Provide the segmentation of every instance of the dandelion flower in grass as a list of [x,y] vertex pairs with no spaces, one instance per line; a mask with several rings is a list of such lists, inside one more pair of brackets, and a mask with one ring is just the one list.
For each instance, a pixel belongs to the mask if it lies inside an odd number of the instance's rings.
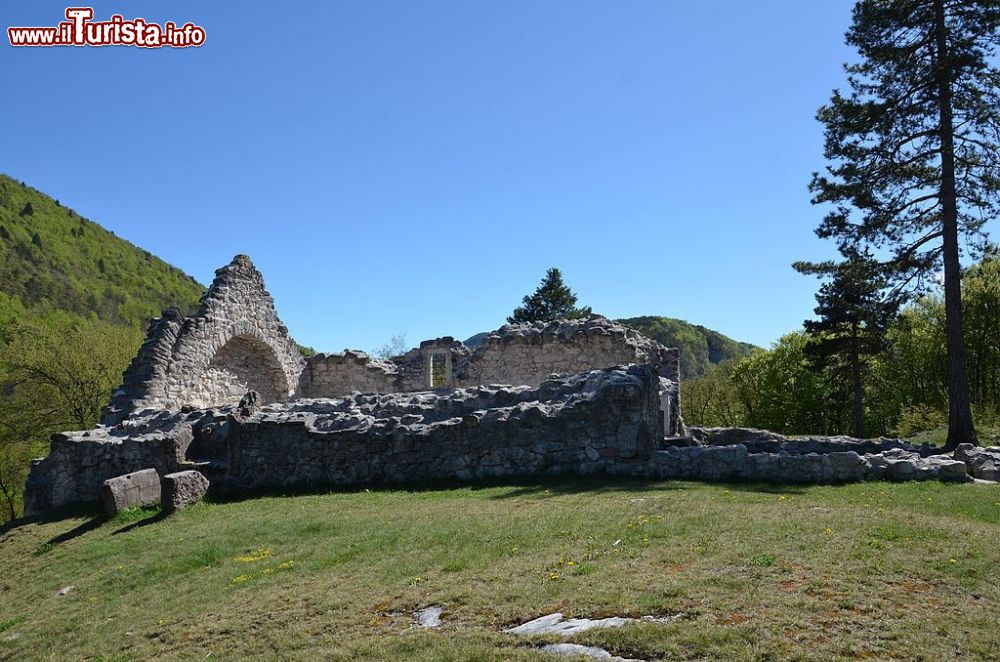
[[949,561],[950,564],[957,564],[957,560],[954,558],[950,558]]
[[252,552],[235,558],[236,561],[243,563],[251,563],[265,559],[271,556],[272,550],[267,547],[262,547],[257,550]]

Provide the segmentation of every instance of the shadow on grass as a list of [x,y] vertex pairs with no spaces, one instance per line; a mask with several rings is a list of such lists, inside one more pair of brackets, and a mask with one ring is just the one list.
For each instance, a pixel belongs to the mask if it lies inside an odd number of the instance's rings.
[[159,511],[150,516],[129,524],[114,531],[112,535],[120,535],[145,526],[151,525],[166,519],[167,514],[162,511]]
[[512,498],[548,492],[555,494],[571,494],[628,491],[632,492],[675,490],[685,489],[689,484],[674,481],[596,475],[592,477],[564,476],[538,477],[530,476],[467,480],[452,479],[402,483],[373,483],[348,486],[321,485],[275,488],[260,488],[249,491],[223,490],[210,489],[205,501],[218,504],[231,503],[260,498],[275,498],[297,496],[314,496],[332,494],[355,494],[363,492],[394,492],[403,491],[416,494],[430,492],[462,489],[478,491],[510,487],[510,491],[490,497],[495,499]]
[[[739,492],[777,494],[803,494],[809,486],[734,482],[724,481],[713,483],[694,480],[650,479],[596,475],[591,477],[569,476],[540,477],[536,476],[509,477],[468,481],[456,480],[440,480],[415,483],[383,483],[346,486],[316,485],[309,486],[264,488],[247,491],[222,490],[210,488],[205,501],[212,504],[238,503],[252,499],[400,491],[419,493],[463,489],[474,491],[501,489],[500,493],[488,497],[492,499],[507,499],[578,494],[597,494],[615,492],[661,492],[697,489],[701,486],[715,485]],[[71,540],[97,528],[108,521],[96,506],[77,505],[65,507],[42,514],[10,521],[0,527],[0,535],[20,526],[33,523],[46,524],[76,517],[86,517],[87,521],[52,539],[45,546],[52,546]],[[160,511],[118,529],[112,535],[120,534],[163,521],[166,516]]]
[[47,542],[46,545],[52,546],[64,543],[83,535],[100,527],[105,522],[104,518],[98,516],[84,522],[70,530],[54,537]]
[[87,518],[88,521],[63,534],[49,541],[50,545],[74,538],[98,527],[104,521],[97,506],[78,504],[63,507],[35,515],[22,517],[8,521],[0,525],[0,536],[12,530],[30,524],[50,524],[73,518]]
[[[487,487],[510,487],[510,490],[490,497],[494,499],[506,499],[523,497],[578,494],[598,494],[612,492],[638,492],[684,490],[686,485],[676,481],[599,477],[592,478],[568,477],[566,478],[553,478],[543,483],[537,479],[516,483],[509,481]],[[482,489],[484,485],[476,484],[471,489]]]
[[753,493],[776,494],[780,495],[795,494],[804,494],[809,486],[800,484],[777,484],[755,483],[717,483],[723,485],[731,491]]

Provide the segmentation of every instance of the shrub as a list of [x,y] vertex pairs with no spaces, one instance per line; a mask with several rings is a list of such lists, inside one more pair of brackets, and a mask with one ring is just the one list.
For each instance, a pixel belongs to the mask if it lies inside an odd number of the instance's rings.
[[918,404],[903,408],[901,413],[896,431],[897,436],[908,437],[918,433],[937,429],[947,425],[947,414],[928,405]]

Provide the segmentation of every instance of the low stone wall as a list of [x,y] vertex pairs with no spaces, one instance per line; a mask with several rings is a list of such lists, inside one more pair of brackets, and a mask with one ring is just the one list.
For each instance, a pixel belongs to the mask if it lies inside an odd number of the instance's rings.
[[985,448],[976,447],[971,444],[960,444],[954,453],[954,457],[962,461],[967,465],[970,475],[981,480],[1000,481],[1000,447]]
[[164,413],[143,419],[141,423],[132,421],[117,428],[102,427],[92,431],[60,433],[52,436],[48,458],[34,461],[27,483],[25,493],[25,514],[30,515],[78,502],[95,502],[99,500],[101,485],[108,479],[150,468],[156,469],[160,476],[190,467],[184,456],[192,438],[191,426],[178,418],[183,415]]
[[54,436],[50,456],[34,465],[27,485],[26,512],[32,514],[71,503],[97,501],[101,483],[109,478],[153,467],[162,475],[196,467],[209,473],[214,487],[240,491],[271,487],[346,486],[373,483],[397,483],[490,477],[597,473],[642,475],[663,436],[658,375],[652,367],[632,365],[548,380],[534,388],[526,386],[487,386],[438,392],[357,395],[341,399],[307,399],[266,405],[254,411],[234,406],[212,409],[134,415],[116,426]]
[[476,387],[443,394],[432,393],[363,395],[341,400],[300,401],[279,407],[267,407],[247,419],[232,422],[227,450],[226,486],[233,489],[322,485],[343,485],[564,474],[620,473],[647,465],[663,433],[658,411],[658,378],[650,367],[631,366],[545,381],[538,387]]
[[846,438],[791,438],[755,430],[692,430],[696,435],[665,447],[661,400],[663,379],[654,366],[630,365],[544,380],[539,386],[483,386],[445,391],[357,395],[336,399],[309,399],[260,405],[255,393],[246,395],[239,405],[208,409],[136,414],[114,427],[54,435],[50,457],[34,464],[27,486],[26,507],[28,515],[75,502],[97,502],[103,480],[153,467],[163,476],[190,468],[203,472],[216,490],[248,491],[265,488],[300,488],[512,477],[603,474],[638,478],[816,484],[834,484],[870,480],[922,480],[963,481],[997,475],[1000,449],[963,448],[952,457],[896,440],[857,440]]
[[691,427],[688,431],[692,439],[700,445],[715,446],[743,445],[751,455],[757,453],[823,454],[853,451],[859,454],[876,454],[895,449],[926,456],[936,453],[937,449],[928,445],[917,446],[901,439],[884,437],[869,439],[860,439],[844,436],[788,436],[769,431],[750,428],[709,428]]
[[656,453],[652,459],[651,475],[658,478],[712,481],[728,481],[797,484],[837,484],[876,480],[940,480],[948,482],[967,482],[971,479],[963,462],[944,455],[923,457],[918,453],[897,449],[891,449],[879,454],[860,454],[854,451],[840,451],[824,453],[766,452],[751,453],[744,444],[733,445],[672,447]]

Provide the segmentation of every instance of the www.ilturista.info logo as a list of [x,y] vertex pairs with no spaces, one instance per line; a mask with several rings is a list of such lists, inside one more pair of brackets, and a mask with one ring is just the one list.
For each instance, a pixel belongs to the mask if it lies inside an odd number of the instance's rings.
[[206,36],[205,29],[189,22],[180,27],[173,22],[167,22],[161,26],[141,18],[126,20],[120,15],[114,15],[107,21],[93,21],[94,12],[92,7],[70,7],[65,10],[66,21],[61,22],[55,27],[8,27],[8,36],[11,45],[17,47],[92,46],[134,46],[144,48],[182,48],[203,46]]

